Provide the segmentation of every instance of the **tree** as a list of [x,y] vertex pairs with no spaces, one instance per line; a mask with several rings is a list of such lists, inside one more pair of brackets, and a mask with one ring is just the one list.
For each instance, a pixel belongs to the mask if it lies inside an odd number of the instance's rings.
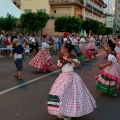
[[2,16],[0,19],[0,29],[3,30],[4,30],[4,26],[5,22],[4,23],[5,20]]
[[16,27],[16,24],[17,18],[11,15],[12,14],[7,14],[6,18],[1,17],[0,20],[0,28],[6,30],[13,30],[11,29]]
[[102,25],[101,27],[100,25],[97,31],[97,34],[99,35],[102,34],[100,35],[105,35],[106,31],[106,27]]
[[20,23],[22,27],[28,29],[32,32],[38,31],[43,29],[46,25],[46,24],[49,19],[49,15],[45,13],[39,11],[36,13],[29,12],[27,13],[23,13],[20,17]]
[[82,27],[82,20],[79,18],[68,16],[69,17],[65,17],[61,16],[63,17],[59,17],[55,20],[54,24],[55,28],[54,26],[55,31],[60,32],[68,32],[73,33],[74,32],[78,33]]
[[113,28],[110,28],[106,27],[105,34],[108,35],[113,33]]
[[96,21],[97,20],[88,19],[84,21],[83,20],[82,27],[82,28],[86,30],[87,34],[91,33],[90,32],[91,29],[91,32],[97,34],[98,29],[100,25],[100,22]]

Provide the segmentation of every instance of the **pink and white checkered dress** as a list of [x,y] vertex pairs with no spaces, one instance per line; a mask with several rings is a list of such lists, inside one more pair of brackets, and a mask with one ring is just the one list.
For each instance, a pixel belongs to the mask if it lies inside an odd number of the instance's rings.
[[41,49],[37,54],[29,63],[31,66],[35,66],[34,67],[39,69],[44,72],[47,71],[51,71],[50,63],[51,65],[52,63],[52,59],[50,53],[50,51],[49,50]]
[[[57,115],[62,115],[70,117],[79,117],[87,114],[92,112],[96,106],[96,102],[86,87],[84,83],[78,74],[74,72],[65,72],[61,73],[52,86],[49,95],[57,96],[60,99],[57,101],[57,100],[52,98],[53,101],[49,101],[49,98],[47,103],[48,107],[48,111],[50,114]],[[55,104],[56,101],[56,106],[53,105],[49,105],[53,103]],[[61,102],[57,103],[59,101]]]
[[91,41],[89,41],[86,46],[86,50],[95,49],[97,52],[97,45],[96,47],[95,42]]

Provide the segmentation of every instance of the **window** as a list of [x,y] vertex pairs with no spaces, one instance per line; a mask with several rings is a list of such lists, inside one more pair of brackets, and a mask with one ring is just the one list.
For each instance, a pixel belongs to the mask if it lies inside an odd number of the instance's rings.
[[25,9],[24,11],[25,13],[32,12],[32,10],[30,9]]
[[38,11],[40,11],[44,13],[46,13],[46,9],[38,9]]
[[56,10],[54,10],[54,13],[56,13]]

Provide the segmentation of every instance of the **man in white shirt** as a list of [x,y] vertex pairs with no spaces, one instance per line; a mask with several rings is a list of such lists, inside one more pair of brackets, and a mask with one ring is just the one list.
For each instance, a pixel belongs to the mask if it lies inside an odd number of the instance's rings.
[[85,44],[86,40],[85,41],[85,36],[82,36],[80,40],[80,42],[79,47],[81,51],[85,56],[86,54],[86,48]]
[[54,46],[54,50],[57,55],[58,49],[58,44],[59,38],[55,35],[56,36],[52,36],[52,38]]
[[63,40],[64,43],[68,42],[68,38],[67,40],[66,36]]
[[86,41],[84,36],[82,36],[80,40],[80,43],[85,43]]

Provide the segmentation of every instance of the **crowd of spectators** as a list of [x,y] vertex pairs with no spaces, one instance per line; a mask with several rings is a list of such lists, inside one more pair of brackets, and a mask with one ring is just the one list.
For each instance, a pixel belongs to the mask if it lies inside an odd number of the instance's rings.
[[[42,44],[43,40],[42,36],[39,34],[29,34],[28,32],[23,35],[22,33],[18,33],[18,35],[15,31],[11,33],[10,32],[6,32],[2,31],[0,37],[0,57],[9,57],[12,52],[12,48],[14,47],[12,43],[13,39],[15,38],[19,39],[20,43],[20,45],[22,45],[26,42],[25,48],[24,49],[25,55],[29,55],[27,54],[31,53],[35,55],[38,51]],[[66,36],[62,35],[64,36],[54,35],[48,36],[48,43],[54,46],[51,50],[52,51],[56,54],[58,54],[61,48],[63,43],[66,42],[71,42],[73,45],[76,40],[79,44],[80,39],[85,39],[87,42],[88,38],[89,37],[85,37],[84,35],[80,37],[80,36],[75,34],[73,35],[74,34],[70,34]],[[104,41],[103,37],[100,37],[95,39],[98,39],[103,42]]]

